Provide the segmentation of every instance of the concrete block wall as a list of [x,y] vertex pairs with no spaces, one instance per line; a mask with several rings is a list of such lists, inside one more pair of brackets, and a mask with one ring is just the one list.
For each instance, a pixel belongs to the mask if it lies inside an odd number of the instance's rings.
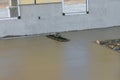
[[[89,0],[89,14],[79,15],[63,16],[62,13],[62,3],[53,4],[49,4],[31,5],[27,5],[21,6],[21,19],[9,20],[0,20],[0,37],[2,37],[10,35],[26,35],[39,34],[43,33],[60,32],[66,31],[79,30],[89,29],[98,28],[104,28],[114,26],[119,26],[120,24],[120,0]],[[40,19],[38,18],[39,16],[40,18]]]

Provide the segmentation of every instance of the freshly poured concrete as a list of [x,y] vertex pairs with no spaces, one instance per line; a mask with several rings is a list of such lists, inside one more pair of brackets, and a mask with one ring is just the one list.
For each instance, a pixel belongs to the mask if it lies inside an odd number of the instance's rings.
[[61,33],[72,41],[65,43],[58,42],[47,38],[43,36],[33,37],[23,38],[19,39],[1,40],[0,41],[0,80],[120,80],[120,54],[116,52],[101,46],[94,43],[94,41],[98,39],[103,40],[109,39],[120,38],[120,28],[111,28],[107,29],[93,30],[63,33]]

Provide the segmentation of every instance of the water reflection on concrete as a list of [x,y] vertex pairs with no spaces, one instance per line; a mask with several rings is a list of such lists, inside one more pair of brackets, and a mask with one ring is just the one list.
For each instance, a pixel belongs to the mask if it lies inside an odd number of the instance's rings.
[[38,37],[34,37],[9,40],[1,40],[0,43],[0,80],[120,80],[120,54],[116,52],[98,45],[93,43],[95,42],[94,41],[99,39],[100,40],[112,39],[116,38],[116,39],[120,37],[120,31],[119,33],[120,28],[119,27],[117,28],[113,28],[96,30],[80,31],[75,32],[61,33],[64,34],[62,35],[72,40],[70,42],[64,43],[58,42],[47,38],[43,36]]

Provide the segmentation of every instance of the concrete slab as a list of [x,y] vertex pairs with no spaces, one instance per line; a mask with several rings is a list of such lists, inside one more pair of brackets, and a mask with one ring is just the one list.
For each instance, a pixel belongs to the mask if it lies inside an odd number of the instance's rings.
[[94,43],[95,40],[102,40],[118,38],[120,37],[120,31],[119,33],[120,28],[119,27],[117,28],[113,28],[96,30],[80,31],[64,33],[62,33],[63,36],[71,40],[70,42],[63,43],[52,40],[44,36],[30,37],[18,39],[16,39],[0,40],[0,80],[120,80],[120,54],[107,48],[105,48]]

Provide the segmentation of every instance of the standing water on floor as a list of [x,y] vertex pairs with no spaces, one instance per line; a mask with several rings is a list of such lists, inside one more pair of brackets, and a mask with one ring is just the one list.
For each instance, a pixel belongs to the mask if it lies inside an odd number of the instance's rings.
[[115,27],[113,28],[103,29],[93,30],[81,31],[62,33],[63,37],[70,39],[70,41],[68,42],[58,42],[41,35],[42,36],[37,36],[22,38],[16,39],[0,40],[0,80],[120,80],[120,53],[118,53],[102,46],[95,44],[94,41],[99,40],[116,39],[120,38],[120,29],[119,27]]

